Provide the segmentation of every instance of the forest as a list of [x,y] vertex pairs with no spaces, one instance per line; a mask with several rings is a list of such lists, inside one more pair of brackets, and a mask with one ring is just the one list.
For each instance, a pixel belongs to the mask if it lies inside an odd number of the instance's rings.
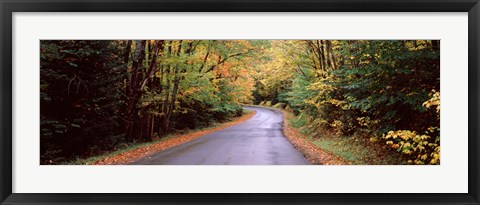
[[[299,127],[307,138],[313,141],[326,137],[339,141],[349,139],[369,145],[364,147],[367,151],[394,158],[390,164],[440,164],[440,41],[436,40],[42,40],[40,44],[40,164],[63,164],[73,160],[86,158],[118,150],[138,143],[155,141],[173,133],[178,133],[209,127],[216,123],[226,122],[245,113],[244,105],[256,105],[283,110],[293,114],[292,124]],[[383,164],[375,160],[364,163],[373,164]],[[337,147],[333,143],[331,152],[335,153]]]

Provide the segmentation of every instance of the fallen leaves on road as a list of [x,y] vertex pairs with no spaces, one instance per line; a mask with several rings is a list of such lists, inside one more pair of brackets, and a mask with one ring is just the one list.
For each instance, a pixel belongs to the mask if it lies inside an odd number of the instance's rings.
[[187,142],[200,137],[207,134],[221,130],[226,128],[240,123],[252,117],[257,112],[253,111],[246,114],[240,117],[233,121],[227,122],[212,128],[190,133],[172,137],[172,138],[155,143],[144,146],[139,148],[124,152],[114,156],[110,156],[103,159],[99,160],[94,163],[96,165],[110,165],[127,164],[160,151],[168,149]]
[[287,138],[297,149],[303,153],[312,164],[335,165],[341,165],[352,164],[339,157],[325,151],[320,148],[314,144],[310,141],[295,128],[291,126],[288,119],[292,118],[291,114],[285,111],[281,110],[284,115],[284,134]]

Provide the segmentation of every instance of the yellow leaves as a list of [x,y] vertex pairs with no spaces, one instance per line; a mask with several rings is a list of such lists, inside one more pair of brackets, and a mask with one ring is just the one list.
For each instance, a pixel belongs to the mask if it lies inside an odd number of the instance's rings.
[[440,131],[440,128],[438,127],[430,127],[428,128],[429,132]]
[[408,130],[400,130],[398,131],[389,131],[385,136],[384,134],[383,138],[388,139],[397,139],[397,137],[399,137],[403,140],[406,141],[412,139],[416,136],[416,132],[414,130],[413,132]]
[[[307,90],[314,91],[320,91],[318,92],[324,91],[333,90],[335,87],[332,85],[325,83],[321,81],[313,83],[307,87]],[[330,77],[328,77],[324,79],[327,81],[330,80]]]
[[422,140],[426,140],[432,138],[430,136],[426,135],[421,135],[420,139]]
[[[390,131],[383,135],[382,138],[387,140],[385,143],[393,149],[406,155],[410,158],[407,162],[410,164],[440,164],[440,145],[435,141],[432,142],[432,137],[428,135],[418,135],[415,131],[405,130],[398,130],[396,131]],[[429,128],[429,130],[437,130],[437,128]]]
[[338,120],[334,120],[334,122],[330,124],[330,126],[336,128],[337,127],[341,127],[343,123],[342,122]]
[[325,102],[327,102],[338,107],[342,107],[347,104],[347,102],[335,99],[330,99]]
[[430,164],[437,164],[437,162],[439,162],[440,157],[439,152],[435,152],[431,154],[431,158],[432,158],[430,162]]
[[437,90],[432,90],[432,92],[430,94],[431,98],[423,103],[422,105],[427,108],[434,107],[436,107],[436,111],[439,115],[440,111],[440,92],[435,91]]
[[416,165],[421,165],[425,164],[424,161],[417,159],[415,159],[414,162]]
[[407,94],[405,95],[407,96],[418,95],[418,93],[416,92],[411,92]]
[[415,135],[413,138],[414,143],[415,142],[419,142],[421,140],[421,136],[419,135]]
[[370,117],[359,117],[357,118],[357,122],[360,126],[369,127],[371,125],[377,124],[377,121],[375,120],[371,120]]
[[200,91],[200,87],[189,87],[189,88],[185,90],[185,91],[181,94],[186,96],[191,95],[199,91]]
[[405,150],[401,151],[405,154],[411,155],[409,154],[413,153],[409,150]]

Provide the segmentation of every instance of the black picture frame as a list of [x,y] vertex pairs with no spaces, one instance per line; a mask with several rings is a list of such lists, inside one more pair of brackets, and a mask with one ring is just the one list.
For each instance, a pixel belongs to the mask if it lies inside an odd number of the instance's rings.
[[[0,198],[1,204],[317,204],[321,203],[352,204],[358,203],[369,204],[373,203],[390,204],[480,204],[479,195],[479,121],[479,58],[479,18],[480,6],[478,0],[339,0],[335,1],[327,0],[232,0],[228,1],[216,0],[86,0],[61,1],[57,0],[0,0],[1,20],[0,44],[1,52],[0,59],[1,65],[0,74],[1,78],[0,101],[1,105],[0,142],[1,149],[0,164]],[[13,12],[468,12],[468,110],[468,164],[468,193],[462,194],[447,193],[429,194],[34,194],[12,193],[12,17]]]

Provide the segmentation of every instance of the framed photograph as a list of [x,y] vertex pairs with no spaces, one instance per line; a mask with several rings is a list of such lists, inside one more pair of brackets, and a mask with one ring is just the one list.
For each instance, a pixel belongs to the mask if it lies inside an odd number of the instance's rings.
[[479,0],[454,1],[450,0],[387,1],[344,0],[272,1],[150,0],[138,2],[127,0],[103,1],[0,0],[1,21],[0,46],[1,50],[0,131],[1,157],[0,196],[1,204],[315,204],[327,203],[479,204],[479,132],[478,128],[479,58]]

